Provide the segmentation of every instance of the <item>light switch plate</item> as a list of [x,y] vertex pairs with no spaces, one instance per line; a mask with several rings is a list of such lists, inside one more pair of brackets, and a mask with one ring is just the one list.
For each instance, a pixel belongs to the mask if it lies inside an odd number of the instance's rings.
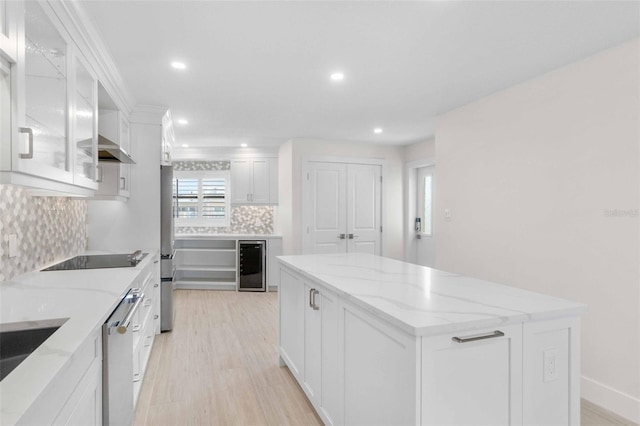
[[9,242],[9,258],[12,258],[17,256],[18,252],[18,248],[17,235],[15,234],[10,234],[8,244]]
[[452,209],[448,208],[445,208],[444,211],[444,215],[445,221],[451,221],[452,219]]

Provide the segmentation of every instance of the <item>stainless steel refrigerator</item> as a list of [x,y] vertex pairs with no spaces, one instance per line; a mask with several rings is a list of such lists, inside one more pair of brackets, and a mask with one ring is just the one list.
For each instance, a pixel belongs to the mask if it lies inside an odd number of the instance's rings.
[[173,294],[175,286],[174,281],[174,276],[175,268],[173,263],[174,255],[174,237],[173,214],[173,170],[171,166],[161,166],[161,271],[161,331],[169,331],[173,329],[174,315],[174,309]]

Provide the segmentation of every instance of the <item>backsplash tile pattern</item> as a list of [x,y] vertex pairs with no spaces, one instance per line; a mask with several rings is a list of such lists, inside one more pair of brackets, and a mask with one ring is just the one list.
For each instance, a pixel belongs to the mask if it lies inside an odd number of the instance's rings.
[[[274,210],[272,206],[248,206],[241,205],[237,206],[231,206],[230,227],[205,227],[175,226],[175,234],[272,234],[274,225]],[[215,170],[230,170],[230,161],[188,161],[172,161],[174,171],[192,171]]]
[[175,234],[273,234],[274,212],[273,206],[231,206],[230,227],[199,227],[175,226]]
[[173,161],[172,164],[174,171],[201,171],[224,170],[230,170],[230,161],[191,161],[185,160],[183,161]]
[[[87,200],[62,197],[31,197],[24,188],[12,185],[0,185],[0,282],[8,280],[17,275],[38,269],[48,264],[74,255],[87,248]],[[16,234],[18,245],[17,257],[9,258],[9,234]]]

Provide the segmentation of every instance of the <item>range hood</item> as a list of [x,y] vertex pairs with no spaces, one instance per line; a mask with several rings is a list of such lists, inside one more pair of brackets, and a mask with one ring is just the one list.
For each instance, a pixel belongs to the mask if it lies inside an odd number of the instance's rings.
[[98,161],[108,161],[119,162],[127,164],[135,164],[135,161],[130,157],[128,153],[123,150],[119,145],[106,138],[99,134],[98,139]]

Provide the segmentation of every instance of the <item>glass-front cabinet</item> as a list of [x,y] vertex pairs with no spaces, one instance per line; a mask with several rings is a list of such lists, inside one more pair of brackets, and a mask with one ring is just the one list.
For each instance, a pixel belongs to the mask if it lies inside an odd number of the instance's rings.
[[87,186],[96,180],[97,166],[97,136],[96,132],[97,126],[97,80],[81,58],[77,55],[75,66],[75,96],[74,115],[75,121],[73,138],[75,143],[74,183]]
[[[31,1],[0,1],[1,47],[8,43],[9,35],[15,34],[16,54],[14,61],[4,52],[0,66],[0,89],[3,95],[0,129],[2,150],[2,181],[78,195],[89,195],[98,187],[95,181],[97,161],[97,77],[47,2]],[[5,93],[9,93],[11,101],[5,106]],[[11,112],[9,120],[4,113],[7,108]]]
[[69,61],[69,43],[62,36],[46,13],[41,4],[35,1],[26,1],[25,6],[25,26],[24,81],[24,124],[19,131],[28,136],[21,139],[20,170],[40,175],[45,173],[48,177],[65,182],[73,183],[73,175],[71,171],[68,145],[69,117],[68,87]]

